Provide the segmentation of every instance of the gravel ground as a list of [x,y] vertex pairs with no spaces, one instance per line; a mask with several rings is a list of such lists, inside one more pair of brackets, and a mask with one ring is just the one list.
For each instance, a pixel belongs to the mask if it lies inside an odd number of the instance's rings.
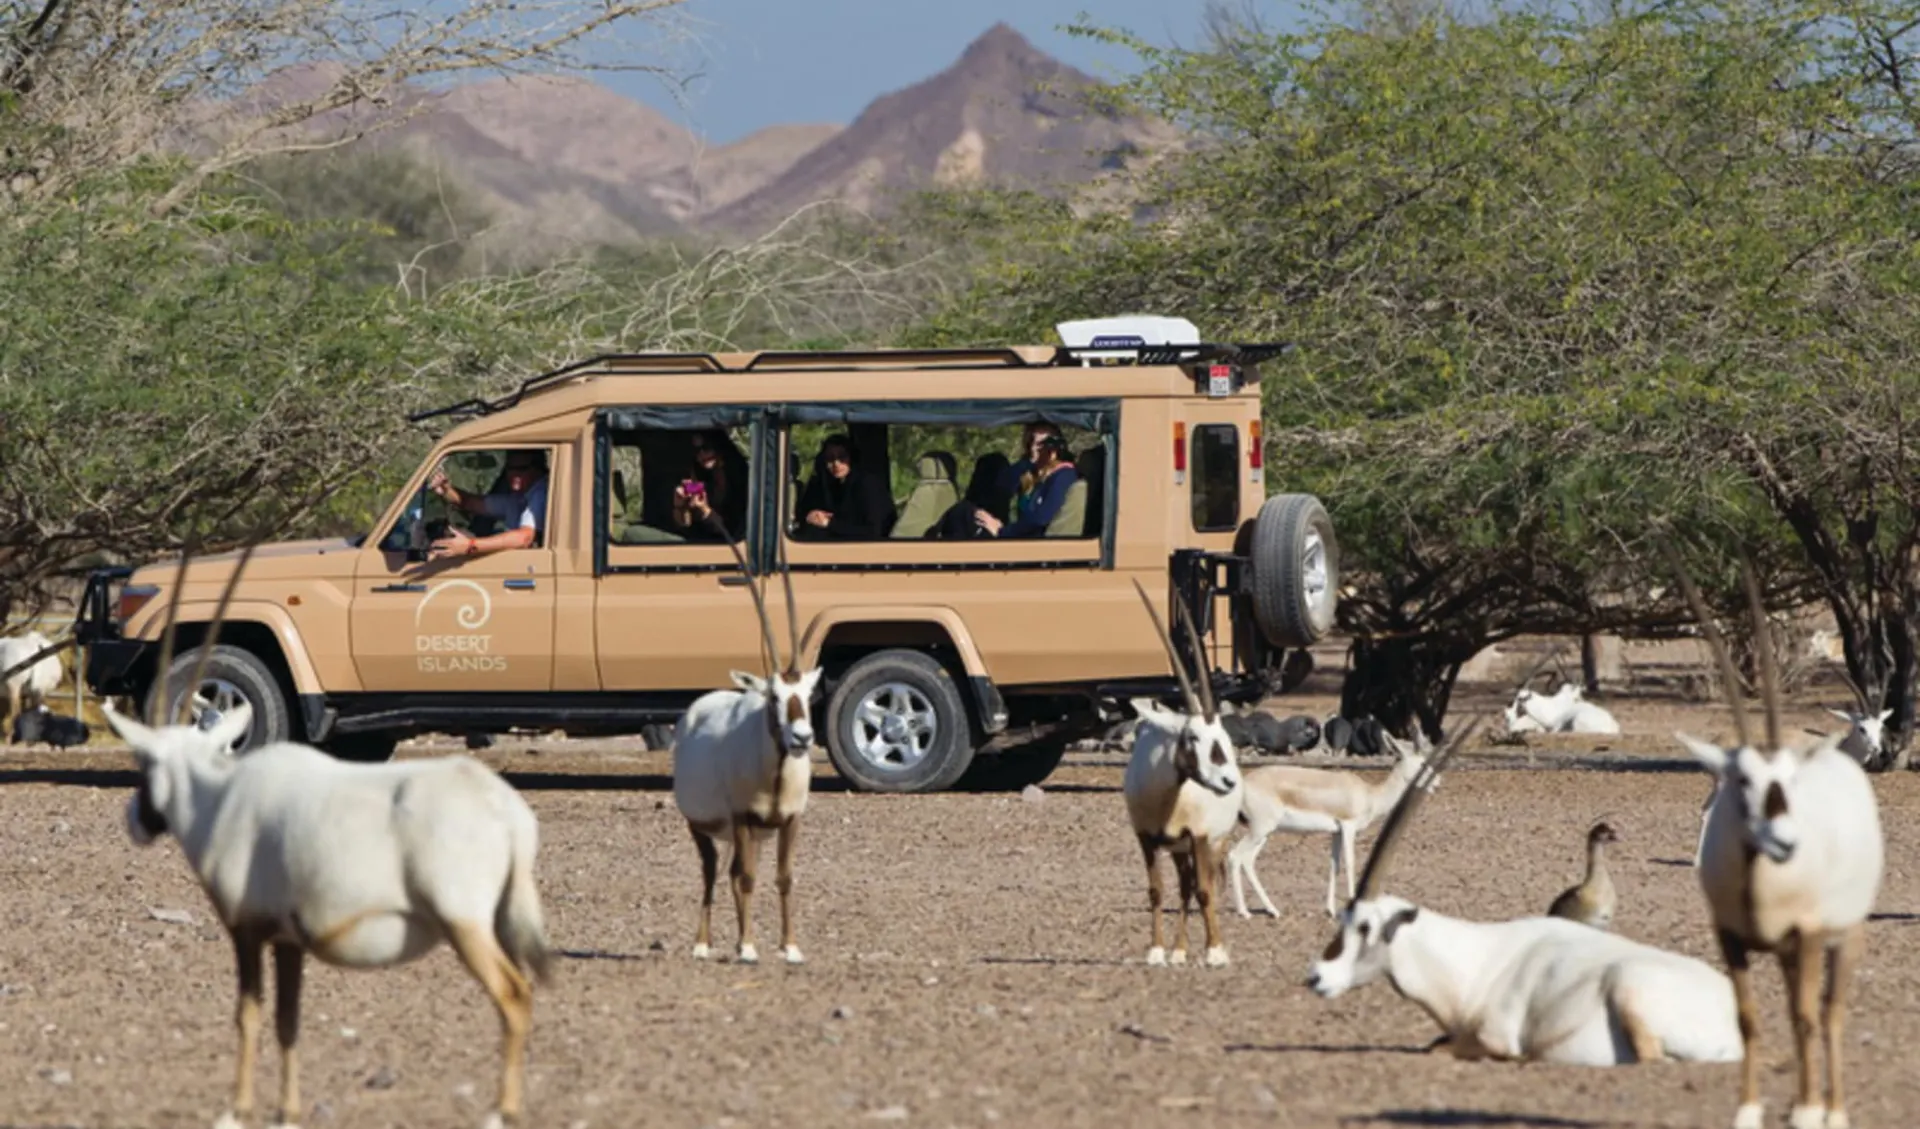
[[[1421,1053],[1436,1028],[1383,983],[1328,1003],[1301,986],[1326,937],[1324,840],[1275,836],[1260,859],[1263,880],[1285,917],[1223,918],[1232,967],[1148,969],[1144,877],[1121,803],[1117,754],[1075,754],[1039,795],[870,796],[843,792],[823,764],[800,844],[798,896],[804,967],[694,962],[688,955],[697,900],[697,858],[668,792],[667,757],[625,745],[506,741],[484,755],[524,789],[542,822],[541,880],[559,963],[556,983],[538,996],[528,1072],[528,1125],[551,1127],[869,1125],[1699,1126],[1731,1122],[1739,1067],[1659,1065],[1603,1070],[1459,1062]],[[0,753],[0,1125],[205,1126],[225,1107],[234,1064],[232,953],[172,841],[136,850],[125,836],[126,755],[98,747],[78,753]],[[1490,920],[1537,912],[1579,876],[1584,829],[1604,813],[1623,831],[1613,855],[1621,932],[1715,961],[1689,859],[1707,783],[1664,735],[1676,721],[1720,733],[1726,714],[1657,705],[1623,711],[1625,739],[1561,738],[1464,756],[1415,826],[1389,887],[1445,912]],[[307,1126],[474,1126],[484,1115],[497,1078],[498,1028],[483,994],[443,947],[415,965],[374,973],[307,965],[302,1072]],[[1848,1037],[1853,1124],[1870,1128],[1910,1125],[1920,1094],[1908,1043],[1920,1030],[1920,879],[1913,867],[1920,775],[1878,776],[1889,866],[1857,986]],[[1792,1086],[1790,1043],[1778,973],[1761,966],[1769,1124],[1783,1124]],[[266,1035],[258,1079],[265,1100],[276,1092],[279,1059]],[[735,934],[722,887],[715,940],[730,954]],[[777,917],[760,898],[761,952],[773,954]]]

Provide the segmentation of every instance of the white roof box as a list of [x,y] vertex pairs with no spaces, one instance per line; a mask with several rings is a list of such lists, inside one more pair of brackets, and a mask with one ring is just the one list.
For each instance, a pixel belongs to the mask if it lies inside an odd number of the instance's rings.
[[1125,315],[1112,317],[1085,319],[1059,323],[1055,328],[1065,346],[1072,348],[1116,346],[1199,345],[1200,337],[1197,329],[1188,319],[1153,315]]
[[1065,347],[1077,350],[1110,348],[1124,351],[1079,354],[1083,362],[1098,359],[1131,359],[1138,355],[1128,351],[1140,347],[1198,345],[1202,342],[1197,328],[1188,319],[1142,314],[1077,320],[1059,323],[1055,327]]

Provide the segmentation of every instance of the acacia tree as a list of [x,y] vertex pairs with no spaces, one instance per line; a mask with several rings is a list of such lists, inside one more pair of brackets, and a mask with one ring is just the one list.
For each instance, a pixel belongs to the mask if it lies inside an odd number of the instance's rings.
[[[1649,529],[1667,524],[1695,534],[1695,570],[1732,607],[1738,549],[1757,559],[1776,605],[1844,589],[1863,608],[1899,598],[1890,567],[1828,581],[1807,548],[1819,541],[1780,520],[1783,494],[1740,451],[1779,437],[1774,472],[1789,464],[1837,489],[1843,481],[1807,440],[1870,399],[1815,392],[1866,345],[1844,326],[1850,294],[1870,283],[1886,313],[1872,349],[1898,357],[1905,282],[1886,251],[1902,244],[1900,148],[1865,123],[1897,116],[1871,99],[1870,37],[1826,33],[1860,24],[1805,7],[1698,2],[1560,16],[1502,10],[1472,23],[1439,14],[1382,32],[1328,21],[1293,35],[1244,28],[1204,51],[1165,51],[1130,40],[1147,69],[1111,97],[1184,124],[1193,146],[1128,176],[1127,208],[1091,214],[1034,199],[946,201],[946,213],[970,239],[998,239],[998,257],[926,324],[926,340],[1030,338],[1061,319],[1126,308],[1185,312],[1214,338],[1294,340],[1297,350],[1264,368],[1272,484],[1319,493],[1333,510],[1353,586],[1340,615],[1356,644],[1345,706],[1402,729],[1416,717],[1436,736],[1458,664],[1487,643],[1518,633],[1674,633],[1689,617],[1648,546]],[[1834,493],[1810,501],[1819,524],[1838,522]]]
[[0,0],[0,198],[48,195],[165,146],[194,154],[181,176],[147,202],[157,215],[187,203],[208,178],[269,154],[337,148],[431,106],[420,95],[440,81],[480,74],[639,69],[672,80],[661,50],[685,35],[678,13],[685,0],[474,0],[430,6],[387,0]]

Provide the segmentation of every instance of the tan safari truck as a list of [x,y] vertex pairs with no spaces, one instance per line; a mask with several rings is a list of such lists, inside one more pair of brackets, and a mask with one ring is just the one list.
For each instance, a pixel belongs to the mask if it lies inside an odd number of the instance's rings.
[[[1334,625],[1338,552],[1328,515],[1313,496],[1266,492],[1258,364],[1283,346],[1205,344],[1183,319],[1129,317],[1062,323],[1062,345],[947,350],[606,355],[530,379],[501,399],[467,401],[417,417],[456,421],[364,535],[260,545],[240,582],[200,687],[184,686],[237,553],[194,559],[183,582],[172,698],[205,725],[243,699],[256,719],[241,748],[291,737],[351,759],[385,759],[407,734],[562,730],[574,737],[645,732],[659,741],[696,696],[730,684],[730,670],[764,671],[762,631],[734,551],[761,577],[784,659],[790,614],[777,569],[789,569],[801,664],[825,667],[815,719],[832,765],[854,788],[906,792],[1023,785],[1046,777],[1070,742],[1131,718],[1131,696],[1176,693],[1171,667],[1132,583],[1153,594],[1185,655],[1190,654],[1171,600],[1187,598],[1219,698],[1249,702],[1291,688],[1311,667],[1305,651]],[[160,630],[177,562],[93,573],[77,623],[93,691],[154,703]],[[1074,471],[1054,510],[1031,511],[1029,454],[1050,443]],[[533,511],[535,534],[526,546],[429,560],[433,541],[495,534]],[[512,493],[508,463],[546,465],[543,487]],[[494,506],[448,504],[436,471],[471,497],[501,497]],[[697,520],[692,494],[724,522]]]

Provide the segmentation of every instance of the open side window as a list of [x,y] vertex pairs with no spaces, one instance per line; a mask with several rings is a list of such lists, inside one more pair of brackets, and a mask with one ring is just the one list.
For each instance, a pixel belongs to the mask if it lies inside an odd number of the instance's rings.
[[[1111,559],[1119,403],[1105,400],[1031,400],[786,405],[775,411],[784,456],[778,519],[790,561],[797,567],[910,569],[1093,566]],[[1043,475],[1035,468],[1055,456],[1059,460]]]
[[758,447],[764,434],[760,409],[634,406],[603,409],[597,422],[594,497],[595,548],[599,571],[714,569],[737,567],[729,539],[745,553],[759,523],[756,512],[762,501]]
[[[415,489],[409,501],[378,543],[381,551],[405,553],[409,559],[424,560],[431,543],[456,532],[483,538],[510,528],[530,525],[535,532],[531,548],[544,548],[548,544],[551,501],[548,495],[554,457],[552,449],[541,445],[460,449],[448,453]],[[457,493],[452,501],[433,488],[442,474]],[[527,483],[529,475],[532,480],[526,489],[515,489],[515,482]]]

